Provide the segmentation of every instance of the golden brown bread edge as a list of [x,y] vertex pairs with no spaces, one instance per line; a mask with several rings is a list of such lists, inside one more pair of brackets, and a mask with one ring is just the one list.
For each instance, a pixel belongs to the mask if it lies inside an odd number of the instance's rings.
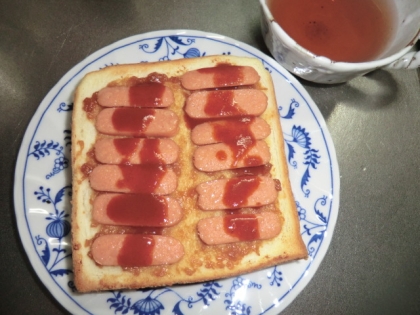
[[[290,183],[284,149],[284,143],[271,76],[263,66],[260,60],[254,58],[219,55],[198,58],[152,63],[130,64],[113,66],[89,73],[82,79],[75,92],[72,122],[72,180],[73,186],[72,209],[72,238],[74,279],[77,290],[83,292],[126,288],[130,289],[190,283],[230,277],[286,262],[307,257],[307,251],[301,237],[296,207]],[[83,108],[83,100],[112,82],[121,82],[130,77],[145,77],[154,72],[164,74],[168,77],[178,77],[190,70],[215,66],[221,63],[252,66],[259,74],[261,78],[257,86],[268,96],[268,107],[261,117],[267,121],[271,127],[271,135],[265,139],[270,148],[272,165],[270,173],[273,178],[280,180],[282,187],[275,205],[266,206],[257,211],[275,211],[282,220],[282,229],[279,235],[273,239],[212,246],[205,245],[199,238],[196,231],[196,224],[202,218],[223,214],[223,211],[200,211],[196,205],[196,195],[193,188],[199,183],[216,178],[232,177],[231,170],[209,174],[198,171],[193,167],[192,156],[195,146],[190,139],[190,131],[187,127],[184,120],[183,106],[188,92],[182,89],[178,80],[171,80],[164,83],[174,90],[175,104],[170,107],[180,117],[180,126],[178,134],[172,138],[181,148],[180,158],[175,166],[179,174],[177,191],[171,194],[179,200],[184,212],[183,220],[175,226],[163,229],[163,235],[168,235],[180,240],[185,249],[185,256],[177,263],[171,265],[130,268],[99,266],[89,257],[89,247],[96,234],[104,231],[101,226],[92,221],[92,204],[95,193],[90,187],[88,178],[81,170],[82,166],[89,161],[89,155],[98,136],[93,120],[88,118]],[[245,209],[244,211],[252,212],[257,210]]]

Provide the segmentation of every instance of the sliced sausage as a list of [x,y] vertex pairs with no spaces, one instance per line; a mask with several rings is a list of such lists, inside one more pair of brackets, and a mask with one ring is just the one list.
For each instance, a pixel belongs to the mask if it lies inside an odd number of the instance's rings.
[[258,117],[247,117],[243,118],[240,118],[221,120],[203,123],[194,127],[191,133],[191,140],[197,145],[202,145],[223,142],[229,142],[237,140],[241,138],[248,137],[254,139],[260,140],[265,138],[269,135],[271,131],[270,127],[266,121]]
[[164,265],[176,263],[184,256],[184,249],[181,243],[177,240],[171,237],[154,235],[132,234],[109,234],[100,236],[93,241],[91,248],[91,255],[97,264],[107,266],[136,267],[155,265]]
[[164,138],[160,139],[125,138],[118,138],[114,139],[100,139],[95,144],[95,157],[99,162],[109,164],[172,164],[178,159],[179,153],[179,147],[173,140]]
[[196,188],[198,195],[198,206],[203,210],[211,210],[234,209],[249,207],[257,207],[270,204],[276,200],[278,193],[276,189],[276,181],[266,176],[242,176],[229,179],[222,179],[201,183]]
[[174,96],[171,89],[160,83],[151,82],[130,86],[131,87],[125,86],[107,87],[102,89],[98,92],[98,103],[105,107],[120,107],[118,106],[127,107],[131,106],[134,107],[166,107],[171,106],[174,102]]
[[96,122],[96,128],[99,132],[104,134],[122,136],[153,137],[172,137],[177,133],[178,129],[179,120],[177,116],[173,111],[166,109],[127,108],[106,108],[98,114]]
[[177,177],[174,171],[166,166],[158,165],[97,165],[90,174],[90,184],[93,189],[98,191],[111,192],[138,193],[153,193],[159,195],[171,194],[177,188]]
[[271,156],[268,145],[263,140],[256,140],[244,139],[241,141],[230,143],[221,143],[205,145],[197,147],[193,155],[193,162],[195,167],[201,171],[212,172],[223,170],[257,166],[267,164],[270,160]]
[[262,91],[255,89],[240,89],[236,90],[226,90],[204,91],[193,92],[188,98],[186,102],[185,111],[189,117],[201,119],[206,118],[232,117],[243,116],[259,116],[264,112],[267,106],[267,96]]
[[206,89],[211,88],[227,87],[249,85],[255,84],[259,81],[260,77],[254,68],[247,66],[234,66],[232,65],[222,64],[215,67],[204,68],[187,72],[181,77],[181,82],[184,88],[190,90]]
[[203,242],[209,245],[225,244],[242,241],[248,241],[268,239],[275,237],[281,232],[281,222],[279,216],[272,212],[264,212],[260,214],[238,214],[206,218],[199,221],[197,225],[197,228],[199,236]]
[[182,217],[182,210],[177,200],[173,198],[165,196],[159,196],[151,194],[122,194],[109,193],[103,194],[96,197],[93,204],[93,217],[96,222],[101,224],[130,226],[153,227],[157,227],[170,226],[174,225],[180,221]]

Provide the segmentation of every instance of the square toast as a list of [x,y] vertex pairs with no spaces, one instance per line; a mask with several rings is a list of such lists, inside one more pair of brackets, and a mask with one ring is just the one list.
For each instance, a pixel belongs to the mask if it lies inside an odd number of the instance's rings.
[[[272,79],[260,60],[253,58],[218,55],[197,58],[147,63],[117,65],[108,67],[89,73],[82,79],[75,92],[72,122],[72,239],[74,275],[76,288],[80,292],[123,289],[134,289],[200,282],[236,276],[297,259],[306,259],[307,250],[302,240],[296,206],[290,182],[284,147],[284,142]],[[176,134],[170,137],[180,147],[178,159],[169,166],[177,174],[177,187],[169,195],[177,200],[182,210],[182,219],[173,226],[147,229],[99,223],[93,218],[93,206],[96,196],[106,193],[91,188],[90,176],[95,168],[101,164],[95,157],[95,143],[101,139],[114,138],[98,131],[95,125],[96,117],[104,108],[95,101],[86,102],[94,98],[95,93],[108,86],[126,86],[132,84],[134,78],[139,78],[145,81],[161,82],[173,92],[174,102],[168,108],[178,116],[178,126]],[[191,123],[185,112],[185,102],[194,91],[184,88],[181,79],[185,73],[199,69],[215,67],[221,65],[246,66],[253,68],[259,75],[259,82],[246,87],[259,90],[265,94],[267,99],[267,107],[259,117],[265,120],[271,128],[270,134],[263,140],[268,146],[271,160],[263,167],[232,169],[208,172],[197,169],[193,162],[194,153],[198,146],[191,139]],[[141,266],[114,266],[102,265],[93,258],[91,248],[95,239],[106,234],[134,234],[157,234],[173,238],[180,242],[184,250],[182,257],[175,263]],[[204,211],[198,205],[198,196],[196,188],[199,184],[211,181],[246,176],[248,171],[253,169],[265,176],[276,180],[279,185],[275,202],[266,205],[236,209]],[[224,244],[208,245],[201,239],[197,229],[197,224],[201,219],[239,213],[251,214],[273,212],[280,223],[280,232],[272,238],[232,242]]]

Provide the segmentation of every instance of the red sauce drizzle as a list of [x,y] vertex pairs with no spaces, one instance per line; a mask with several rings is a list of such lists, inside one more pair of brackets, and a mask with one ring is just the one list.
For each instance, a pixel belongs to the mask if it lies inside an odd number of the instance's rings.
[[217,91],[212,91],[208,94],[206,103],[204,108],[204,112],[209,116],[214,117],[221,117],[228,116],[226,117],[245,115],[240,109],[235,106],[234,99],[234,90],[215,90]]
[[259,230],[259,226],[257,217],[253,214],[237,214],[233,215],[226,215],[224,218],[224,231],[228,234],[237,238],[241,241],[250,241],[255,240],[260,238]]
[[152,83],[147,83],[135,85],[129,88],[129,102],[131,106],[148,107],[158,107],[162,105],[162,97],[165,90],[165,86],[163,84],[150,82]]
[[84,163],[81,167],[81,169],[80,169],[82,173],[86,176],[88,176],[93,170],[94,166],[88,163]]
[[120,170],[123,175],[123,179],[117,182],[117,188],[128,188],[130,192],[137,193],[153,193],[156,187],[158,187],[161,181],[167,170],[166,166],[162,165],[119,165]]
[[123,157],[121,164],[130,164],[129,159],[130,161],[130,158],[134,153],[140,141],[140,139],[132,138],[118,138],[113,140],[113,143],[119,154],[120,153]]
[[227,207],[232,208],[240,208],[246,204],[247,200],[258,188],[260,184],[260,178],[255,176],[245,177],[233,178],[228,181],[225,187],[223,198],[223,202]]
[[184,120],[186,124],[186,127],[191,130],[196,126],[203,123],[214,120],[216,119],[202,119],[192,118],[185,113],[184,114]]
[[93,97],[86,97],[83,101],[83,109],[88,115],[93,112],[98,104],[97,101],[98,96],[98,92],[96,92],[91,96]]
[[121,131],[139,134],[141,135],[144,131],[146,131],[148,126],[154,119],[155,111],[154,109],[134,108],[116,108],[113,114],[112,118],[112,122],[113,126],[116,130]]
[[244,159],[244,163],[246,167],[250,167],[262,165],[263,163],[263,161],[261,157],[259,156],[248,156]]
[[217,141],[221,142],[236,141],[242,138],[254,138],[251,129],[251,125],[255,119],[254,117],[242,117],[240,118],[234,118],[218,121],[214,123],[213,128],[213,136]]
[[[228,145],[235,158],[232,167],[236,166],[239,160],[243,159],[252,148],[257,144],[251,129],[251,125],[255,118],[251,117],[244,117],[242,118],[236,118],[220,121],[215,123],[213,129],[213,136],[217,141],[222,142]],[[259,156],[247,156],[244,161],[245,166],[247,167],[260,166],[263,162]]]
[[112,198],[108,204],[106,210],[108,217],[118,224],[134,226],[157,227],[162,226],[167,220],[167,205],[166,200],[162,197],[149,194],[121,194]]
[[219,150],[216,154],[216,158],[221,161],[223,161],[227,159],[227,153],[225,151],[221,150]]
[[[160,148],[159,150],[160,140],[158,139],[144,139],[143,142],[142,148],[139,152],[139,157],[142,164],[162,164],[162,160],[160,157]],[[141,140],[137,138],[119,138],[113,140],[113,143],[118,152],[123,156],[122,164],[130,164],[129,159],[135,152]]]
[[160,144],[160,140],[158,139],[145,139],[144,143],[143,141],[143,146],[139,154],[140,154],[140,158],[142,162],[142,163],[157,164],[163,164],[162,157],[161,159],[159,146]]
[[213,82],[216,87],[231,86],[241,85],[243,81],[243,71],[241,66],[234,66],[226,64],[221,64],[215,67],[198,69],[197,72],[205,74],[214,74]]
[[227,145],[229,145],[230,149],[234,156],[234,160],[231,166],[235,168],[240,160],[244,160],[245,167],[257,166],[262,164],[262,159],[257,156],[250,156],[246,157],[247,153],[256,145],[256,140],[249,138],[242,138],[241,140],[234,142],[226,142]]
[[126,236],[123,245],[119,252],[117,259],[119,265],[123,267],[150,266],[153,260],[153,252],[155,244],[153,237],[148,236],[144,235],[136,235],[130,234]]

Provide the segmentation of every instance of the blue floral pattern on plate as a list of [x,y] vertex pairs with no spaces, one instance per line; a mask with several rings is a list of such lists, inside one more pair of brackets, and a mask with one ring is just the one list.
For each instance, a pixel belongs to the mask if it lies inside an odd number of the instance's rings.
[[[68,220],[70,215],[64,210],[59,209],[59,204],[62,202],[65,195],[71,196],[71,186],[66,186],[62,188],[52,197],[50,188],[45,188],[41,186],[34,194],[39,201],[50,205],[53,207],[54,211],[44,218],[49,222],[46,226],[45,230],[46,236],[42,237],[36,234],[35,238],[39,253],[41,259],[50,274],[54,276],[60,276],[72,274],[72,270],[68,268],[56,268],[57,265],[61,265],[60,262],[65,259],[70,259],[71,255],[67,250],[62,248],[63,243],[60,241],[70,233],[71,225]],[[49,240],[53,239],[57,239],[57,245],[50,248],[50,242],[47,241],[46,237],[49,237]],[[53,258],[51,265],[50,263],[50,259]]]
[[[339,182],[338,168],[333,145],[321,115],[310,97],[294,78],[271,59],[250,46],[222,36],[194,31],[160,31],[127,38],[102,49],[93,54],[66,74],[44,99],[30,124],[23,140],[16,169],[15,204],[19,232],[26,251],[36,271],[52,294],[73,314],[132,314],[147,315],[174,314],[178,315],[226,313],[234,315],[276,314],[287,306],[309,281],[322,259],[328,247],[338,214]],[[259,58],[273,77],[285,140],[285,146],[291,180],[301,225],[301,232],[310,256],[308,260],[289,263],[235,278],[196,284],[147,290],[127,291],[114,291],[85,294],[77,294],[72,279],[70,225],[71,170],[70,166],[72,94],[79,80],[88,72],[115,64],[191,58],[215,54],[229,54]]]

